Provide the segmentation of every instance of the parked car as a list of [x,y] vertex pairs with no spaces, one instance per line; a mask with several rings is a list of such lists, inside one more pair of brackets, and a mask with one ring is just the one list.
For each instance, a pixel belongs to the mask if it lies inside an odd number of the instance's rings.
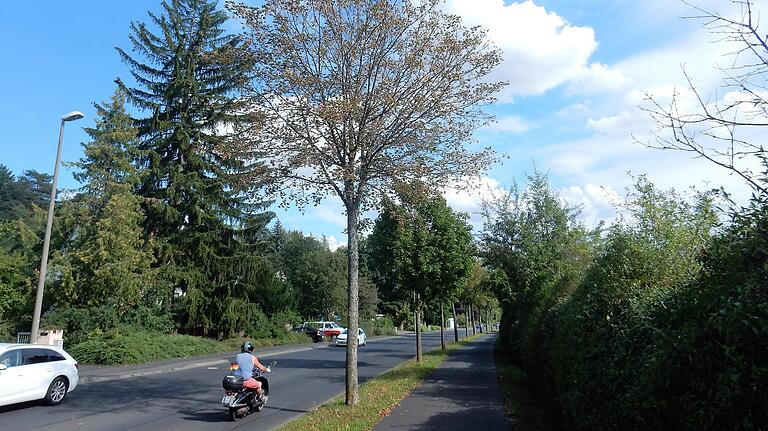
[[316,327],[306,324],[293,328],[292,332],[303,333],[307,335],[312,338],[313,342],[317,342],[322,341],[322,337]]
[[[358,346],[365,346],[367,343],[367,336],[362,328],[358,328]],[[347,346],[347,340],[348,334],[346,330],[336,338],[336,346]]]
[[28,401],[43,400],[50,405],[56,405],[61,403],[69,392],[75,389],[79,381],[78,368],[78,363],[67,353],[62,349],[54,346],[34,344],[18,344],[0,343],[0,406]]
[[328,321],[320,321],[316,322],[310,322],[306,324],[317,327],[319,335],[326,338],[330,338],[332,340],[336,340],[337,336],[344,332],[344,328],[338,325],[337,323]]

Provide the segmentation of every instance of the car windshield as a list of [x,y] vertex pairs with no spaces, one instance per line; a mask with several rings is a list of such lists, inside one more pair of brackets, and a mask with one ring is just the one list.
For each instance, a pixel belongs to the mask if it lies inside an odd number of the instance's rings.
[[334,328],[340,328],[340,326],[334,322],[335,323],[331,323],[331,327]]

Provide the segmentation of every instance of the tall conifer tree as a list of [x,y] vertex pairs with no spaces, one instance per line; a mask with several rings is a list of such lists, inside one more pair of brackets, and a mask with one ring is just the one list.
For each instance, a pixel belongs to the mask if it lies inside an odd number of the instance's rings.
[[150,115],[137,120],[142,156],[136,159],[137,167],[145,171],[137,192],[145,198],[146,228],[149,234],[157,237],[161,246],[157,257],[167,279],[182,296],[178,308],[180,323],[192,331],[226,335],[240,328],[257,298],[258,286],[271,268],[259,255],[266,224],[271,215],[257,212],[264,209],[263,203],[249,200],[260,171],[255,155],[248,152],[240,143],[239,134],[253,125],[254,119],[244,107],[238,95],[240,89],[249,82],[248,72],[253,64],[241,38],[225,34],[226,13],[216,9],[216,2],[205,0],[172,0],[162,2],[162,15],[149,14],[154,31],[144,23],[131,23],[133,54],[117,48],[138,84],[136,88],[126,88],[131,101]]
[[55,252],[52,264],[58,274],[54,284],[57,305],[80,307],[111,307],[121,316],[138,306],[147,305],[154,306],[158,299],[156,271],[153,267],[152,239],[145,236],[141,225],[145,217],[140,206],[141,199],[132,192],[140,180],[139,173],[131,163],[138,154],[136,143],[137,130],[125,108],[126,92],[119,87],[108,103],[95,104],[97,113],[96,127],[85,129],[92,141],[83,144],[85,156],[73,165],[80,169],[74,177],[84,184],[77,196],[62,203],[59,217],[63,240],[62,246]]

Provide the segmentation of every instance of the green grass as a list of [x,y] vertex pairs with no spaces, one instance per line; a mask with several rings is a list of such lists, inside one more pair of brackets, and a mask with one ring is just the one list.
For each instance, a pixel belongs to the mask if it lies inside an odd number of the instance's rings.
[[343,395],[311,412],[281,427],[278,431],[311,431],[370,430],[392,411],[407,396],[449,355],[461,346],[481,334],[451,344],[444,350],[437,349],[424,354],[422,362],[417,362],[413,359],[405,362],[389,371],[362,384],[359,389],[360,404],[352,406],[345,406]]
[[[145,331],[115,331],[72,346],[66,350],[79,362],[85,364],[114,365],[123,365],[138,364],[163,360],[238,351],[245,338],[236,338],[220,341],[207,338],[184,335],[165,334]],[[312,341],[304,334],[288,333],[283,338],[256,339],[249,339],[257,348],[281,345],[308,343]]]
[[547,431],[552,429],[552,425],[545,419],[547,416],[545,410],[535,400],[528,389],[530,383],[527,374],[520,368],[512,363],[503,348],[498,338],[495,348],[495,359],[497,374],[513,429],[517,431]]

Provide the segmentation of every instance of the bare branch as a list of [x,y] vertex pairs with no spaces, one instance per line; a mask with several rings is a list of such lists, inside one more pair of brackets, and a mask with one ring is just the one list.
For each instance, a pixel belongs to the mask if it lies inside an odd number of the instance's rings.
[[[737,18],[731,18],[719,13],[706,10],[687,1],[682,2],[696,10],[697,14],[685,18],[700,20],[706,29],[718,36],[716,43],[734,44],[737,48],[727,55],[732,59],[729,67],[720,69],[723,74],[723,87],[729,91],[721,98],[715,93],[712,102],[705,97],[684,68],[683,72],[691,95],[697,105],[697,109],[682,111],[679,99],[684,96],[675,90],[668,105],[663,105],[654,95],[646,95],[647,105],[640,107],[656,122],[655,142],[639,142],[651,148],[682,151],[694,154],[741,177],[759,194],[768,194],[768,161],[763,144],[754,141],[755,137],[747,135],[751,130],[768,126],[768,74],[768,44],[759,31],[759,23],[755,18],[752,0],[731,0],[741,10]],[[751,172],[750,165],[763,165],[763,172]]]

